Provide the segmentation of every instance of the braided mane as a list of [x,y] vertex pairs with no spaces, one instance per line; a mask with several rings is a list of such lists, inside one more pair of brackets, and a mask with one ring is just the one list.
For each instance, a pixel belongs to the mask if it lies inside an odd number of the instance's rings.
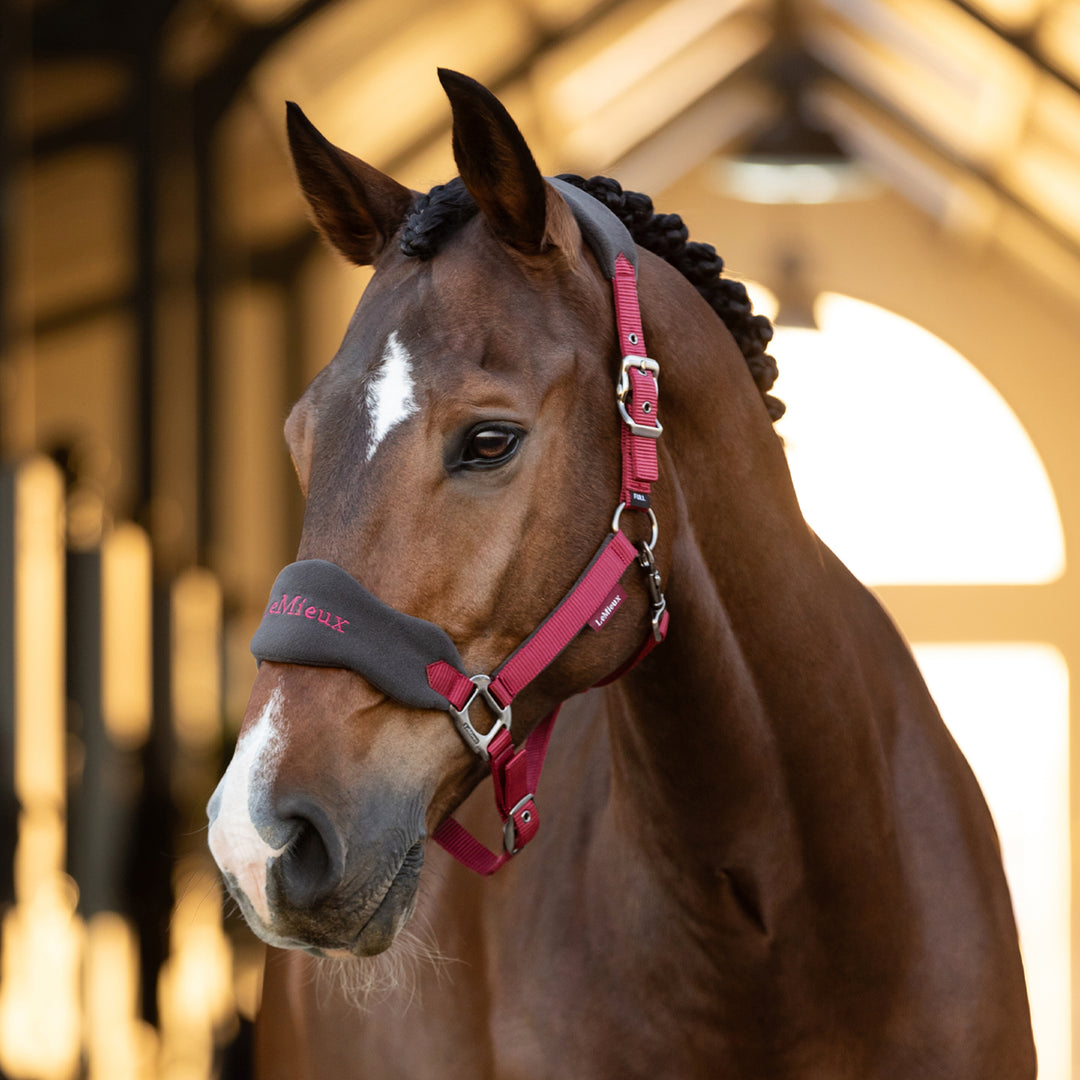
[[[769,393],[778,375],[776,361],[765,352],[774,332],[766,316],[755,315],[744,284],[721,276],[723,261],[711,244],[689,241],[687,228],[679,215],[655,213],[651,199],[644,194],[623,190],[616,180],[599,176],[588,179],[566,173],[558,178],[592,195],[616,214],[636,243],[664,259],[682,273],[721,318],[739,346],[774,423],[786,411],[783,403]],[[448,238],[477,213],[477,206],[459,177],[444,185],[439,185],[418,200],[406,220],[399,241],[403,254],[430,259]]]

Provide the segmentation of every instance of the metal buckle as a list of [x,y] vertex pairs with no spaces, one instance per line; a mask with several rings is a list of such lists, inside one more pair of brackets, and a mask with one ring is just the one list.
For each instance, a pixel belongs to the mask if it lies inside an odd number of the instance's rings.
[[630,368],[635,367],[646,373],[650,373],[658,383],[659,363],[649,357],[626,355],[622,360],[616,391],[617,403],[620,415],[634,436],[657,439],[662,435],[663,427],[657,418],[655,426],[640,425],[630,417],[625,403],[631,389],[629,373]]
[[[475,675],[470,680],[476,687],[460,710],[450,704],[449,711],[457,729],[469,746],[487,763],[490,757],[488,747],[500,730],[511,730],[511,707],[500,705],[489,689],[491,678],[486,675]],[[482,698],[496,718],[495,723],[487,733],[480,733],[472,724],[469,718],[469,712],[477,697]]]
[[[535,797],[534,793],[530,793],[518,802],[511,811],[504,824],[503,836],[504,840],[504,847],[507,853],[512,856],[517,854],[522,848],[516,846],[517,836],[517,828],[513,816],[528,803],[533,801]],[[523,816],[523,820],[526,824],[531,819],[525,815],[529,812],[527,810]]]
[[651,373],[658,382],[660,368],[658,362],[646,356],[625,355],[622,359],[619,378],[617,385],[617,398],[620,403],[624,402],[631,389],[629,374],[629,368],[636,367],[645,372]]
[[658,420],[655,426],[644,426],[635,422],[630,416],[623,402],[619,400],[617,404],[621,417],[630,430],[631,435],[653,439],[658,439],[664,430],[661,424]]

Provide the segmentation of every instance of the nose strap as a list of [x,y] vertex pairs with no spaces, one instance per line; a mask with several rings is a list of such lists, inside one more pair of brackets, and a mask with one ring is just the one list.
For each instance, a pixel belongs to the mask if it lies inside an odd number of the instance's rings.
[[[549,666],[591,619],[601,626],[617,602],[610,592],[637,555],[637,549],[618,529],[607,536],[578,580],[555,608],[490,677],[466,677],[462,660],[450,637],[436,624],[402,613],[373,596],[343,568],[325,560],[305,560],[288,565],[277,577],[262,621],[250,646],[257,659],[354,670],[392,699],[421,708],[449,710],[468,745],[488,763],[493,780],[497,806],[504,825],[504,852],[493,853],[450,817],[441,824],[432,837],[464,864],[484,875],[492,874],[534,837],[540,823],[534,795],[557,710],[543,719],[517,751],[510,733],[510,703],[524,687]],[[473,728],[468,712],[479,691],[499,717],[485,736]]]
[[[251,650],[256,659],[325,667],[339,667],[355,671],[388,696],[404,704],[425,709],[462,709],[477,687],[464,673],[465,665],[451,638],[437,624],[406,614],[379,600],[338,564],[323,560],[304,560],[288,565],[278,574],[262,621],[252,640]],[[508,707],[515,696],[556,658],[596,612],[638,552],[621,531],[608,535],[571,590],[532,634],[495,670],[489,688],[497,706]]]
[[325,667],[338,667],[355,671],[386,695],[404,704],[423,709],[447,710],[448,698],[431,686],[427,678],[427,666],[438,661],[460,672],[465,667],[456,647],[445,631],[434,623],[403,613],[376,598],[339,565],[325,560],[303,560],[286,566],[277,577],[262,621],[252,641],[251,650],[256,659]]

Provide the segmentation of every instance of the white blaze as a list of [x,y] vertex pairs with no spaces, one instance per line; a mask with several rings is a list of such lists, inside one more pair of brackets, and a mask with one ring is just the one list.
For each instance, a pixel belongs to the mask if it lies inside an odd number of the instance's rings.
[[263,840],[251,818],[250,809],[252,801],[259,802],[283,748],[279,729],[284,697],[278,686],[272,693],[257,721],[241,738],[221,783],[218,813],[209,830],[209,848],[222,871],[233,876],[263,923],[269,925],[271,920],[266,893],[267,860],[281,854],[285,847],[273,849]]
[[365,405],[370,415],[371,429],[369,443],[366,456],[369,461],[384,438],[392,429],[418,410],[415,398],[410,354],[400,341],[395,330],[388,339],[378,374],[368,386],[365,396]]

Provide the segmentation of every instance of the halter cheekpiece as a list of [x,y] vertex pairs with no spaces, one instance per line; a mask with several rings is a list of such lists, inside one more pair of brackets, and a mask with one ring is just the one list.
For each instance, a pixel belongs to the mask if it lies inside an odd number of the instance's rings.
[[[626,599],[619,582],[628,565],[636,561],[645,574],[651,608],[651,633],[633,658],[603,682],[613,682],[646,656],[667,633],[668,613],[654,554],[659,529],[649,501],[650,485],[658,479],[656,442],[662,431],[658,416],[658,364],[645,353],[636,279],[637,249],[626,227],[600,201],[559,179],[549,179],[571,208],[585,238],[612,286],[622,362],[616,387],[616,405],[621,421],[622,478],[619,503],[614,512],[611,529],[571,590],[519,647],[490,674],[469,675],[454,643],[441,626],[403,613],[377,599],[339,565],[322,560],[303,560],[286,566],[276,578],[264,617],[250,645],[256,659],[354,670],[391,698],[411,707],[448,711],[465,743],[490,766],[497,805],[504,827],[504,851],[494,854],[450,817],[438,827],[432,837],[461,862],[480,873],[490,875],[524,847],[539,829],[535,792],[558,708],[542,720],[516,751],[511,736],[511,705],[516,695],[549,666],[587,624],[599,630]],[[652,531],[649,541],[634,545],[620,529],[621,514],[629,508],[649,515]],[[471,723],[471,709],[481,699],[496,719],[483,734]]]

